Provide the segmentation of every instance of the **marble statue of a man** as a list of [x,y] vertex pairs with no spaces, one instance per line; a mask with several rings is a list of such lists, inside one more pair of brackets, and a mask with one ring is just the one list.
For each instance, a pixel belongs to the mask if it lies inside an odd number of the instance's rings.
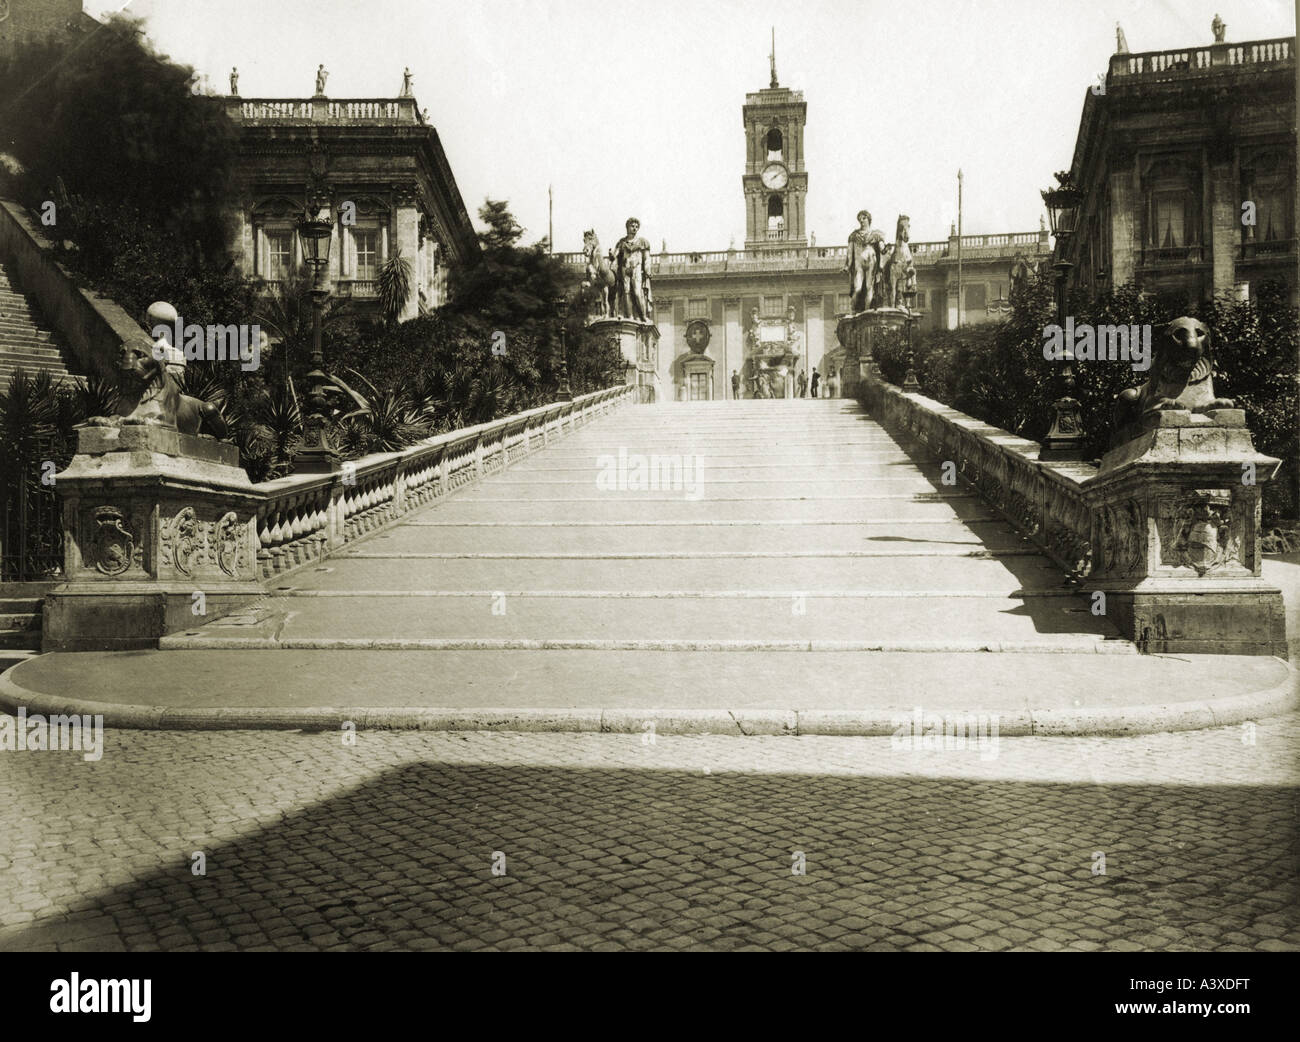
[[649,266],[650,246],[647,240],[639,235],[640,223],[636,218],[629,218],[625,225],[627,234],[615,244],[613,249],[617,291],[617,309],[620,315],[643,321],[653,321],[650,291],[650,270]]
[[848,241],[848,255],[847,270],[850,276],[851,310],[856,313],[870,308],[873,300],[876,276],[880,268],[883,237],[879,231],[871,228],[871,214],[865,210],[858,212],[859,227],[850,234]]

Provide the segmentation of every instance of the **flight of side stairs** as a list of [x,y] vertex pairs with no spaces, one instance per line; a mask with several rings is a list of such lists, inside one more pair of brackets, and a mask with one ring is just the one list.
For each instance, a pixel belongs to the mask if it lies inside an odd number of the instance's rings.
[[[49,371],[53,379],[67,382],[81,379],[68,368],[68,357],[51,328],[0,263],[0,392],[7,391],[11,375],[20,368],[31,375],[41,370]],[[38,654],[41,642],[41,618],[43,597],[50,583],[0,583],[0,671]]]
[[[926,653],[997,652],[1014,684],[1017,653],[1076,656],[1079,669],[1100,654],[1137,654],[1041,554],[969,490],[942,484],[940,462],[897,440],[851,401],[798,400],[647,405],[622,409],[492,477],[284,579],[262,606],[162,640],[168,649],[426,650],[431,704],[453,704],[457,684],[530,683],[555,687],[554,705],[565,705],[565,692],[637,676],[707,686],[720,669],[741,672],[780,703],[782,688],[871,682],[873,655],[919,660]],[[699,458],[703,469],[676,488],[638,489],[633,467],[653,455]]]
[[53,378],[67,380],[76,378],[67,366],[67,357],[60,345],[56,335],[38,312],[15,284],[4,265],[0,263],[0,388],[6,388],[13,372],[20,368],[32,374],[39,370],[48,370]]
[[0,583],[0,672],[38,654],[40,648],[42,611],[44,595],[51,585],[47,583]]

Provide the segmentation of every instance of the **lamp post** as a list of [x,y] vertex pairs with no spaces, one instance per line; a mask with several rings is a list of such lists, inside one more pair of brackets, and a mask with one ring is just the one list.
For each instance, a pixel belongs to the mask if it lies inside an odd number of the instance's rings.
[[296,472],[331,472],[338,469],[338,454],[330,442],[327,428],[325,386],[327,380],[323,370],[321,327],[323,306],[331,291],[323,284],[322,276],[328,265],[333,222],[327,213],[315,216],[306,211],[296,225],[304,259],[312,270],[313,282],[311,292],[313,312],[311,363],[312,368],[308,375],[311,386],[307,399],[308,413],[303,422],[304,443],[294,460]]
[[913,392],[921,390],[914,368],[914,356],[913,329],[915,322],[913,311],[917,290],[912,287],[904,290],[902,294],[907,312],[906,319],[906,326],[907,368],[904,382],[902,386],[904,391]]
[[[1073,363],[1072,343],[1065,343],[1059,379],[1059,396],[1053,404],[1052,423],[1040,449],[1039,460],[1056,461],[1083,460],[1083,437],[1080,405],[1074,394],[1076,384]],[[1057,174],[1058,187],[1040,192],[1047,208],[1052,232],[1056,239],[1056,258],[1054,262],[1057,322],[1063,332],[1065,327],[1066,283],[1072,264],[1065,257],[1075,231],[1083,195],[1071,182],[1068,174]]]
[[560,339],[562,354],[561,360],[560,383],[557,395],[558,400],[564,402],[572,402],[573,396],[570,385],[567,361],[567,337],[566,322],[570,304],[565,296],[555,299],[554,305],[556,313],[560,320]]

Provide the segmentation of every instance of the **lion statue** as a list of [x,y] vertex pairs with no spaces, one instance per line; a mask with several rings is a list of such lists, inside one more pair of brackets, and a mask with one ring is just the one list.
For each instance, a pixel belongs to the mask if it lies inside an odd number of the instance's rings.
[[1211,410],[1235,408],[1233,400],[1216,397],[1213,385],[1213,363],[1209,331],[1199,320],[1181,316],[1156,330],[1151,369],[1146,383],[1139,387],[1126,389],[1117,396],[1114,413],[1114,427],[1116,431],[1140,420],[1143,416],[1165,410],[1186,410],[1203,414]]
[[227,425],[216,405],[181,393],[175,380],[155,354],[152,347],[136,343],[122,343],[115,369],[117,401],[114,415],[89,418],[87,422],[90,426],[152,425],[175,428],[181,433],[191,435],[207,434],[218,439],[229,433]]

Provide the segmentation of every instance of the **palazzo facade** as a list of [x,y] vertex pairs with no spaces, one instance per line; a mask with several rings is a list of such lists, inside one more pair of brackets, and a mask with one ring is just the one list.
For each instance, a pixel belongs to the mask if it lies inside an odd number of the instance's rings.
[[[850,310],[846,245],[813,245],[806,231],[806,202],[810,177],[803,158],[807,104],[802,92],[778,85],[774,70],[769,87],[747,94],[741,111],[746,150],[740,178],[746,223],[744,249],[652,254],[650,262],[659,340],[655,398],[662,400],[732,399],[732,373],[739,377],[741,398],[766,394],[750,362],[756,342],[770,343],[775,329],[783,329],[800,358],[791,366],[791,384],[797,387],[799,371],[810,377],[814,367],[826,378],[837,365],[836,322]],[[919,330],[944,329],[1006,319],[1012,271],[1019,263],[1037,267],[1052,251],[1045,228],[1030,231],[989,235],[950,235],[946,240],[910,243],[917,272]],[[872,223],[892,242],[896,214],[879,213]],[[584,264],[581,254],[563,254],[577,268]],[[854,226],[853,214],[845,214],[845,229]]]
[[1296,196],[1296,62],[1294,37],[1239,43],[1226,42],[1226,27],[1216,19],[1213,42],[1174,50],[1130,53],[1121,34],[1104,80],[1086,93],[1070,173],[1084,195],[1078,231],[1071,245],[1072,282],[1096,293],[1132,281],[1148,292],[1182,291],[1193,302],[1226,292],[1248,297],[1252,285],[1271,278],[1288,283],[1293,301],[1300,302],[1297,274]]
[[478,240],[437,133],[410,95],[383,99],[335,99],[320,95],[304,99],[246,99],[232,93],[226,99],[227,113],[239,128],[240,205],[235,232],[244,272],[270,288],[302,271],[303,261],[295,226],[311,194],[314,209],[328,207],[333,219],[328,275],[334,295],[355,300],[362,309],[376,305],[380,270],[392,258],[401,257],[410,267],[411,291],[398,317],[405,320],[436,308],[446,300],[449,268],[472,263],[479,255]]

